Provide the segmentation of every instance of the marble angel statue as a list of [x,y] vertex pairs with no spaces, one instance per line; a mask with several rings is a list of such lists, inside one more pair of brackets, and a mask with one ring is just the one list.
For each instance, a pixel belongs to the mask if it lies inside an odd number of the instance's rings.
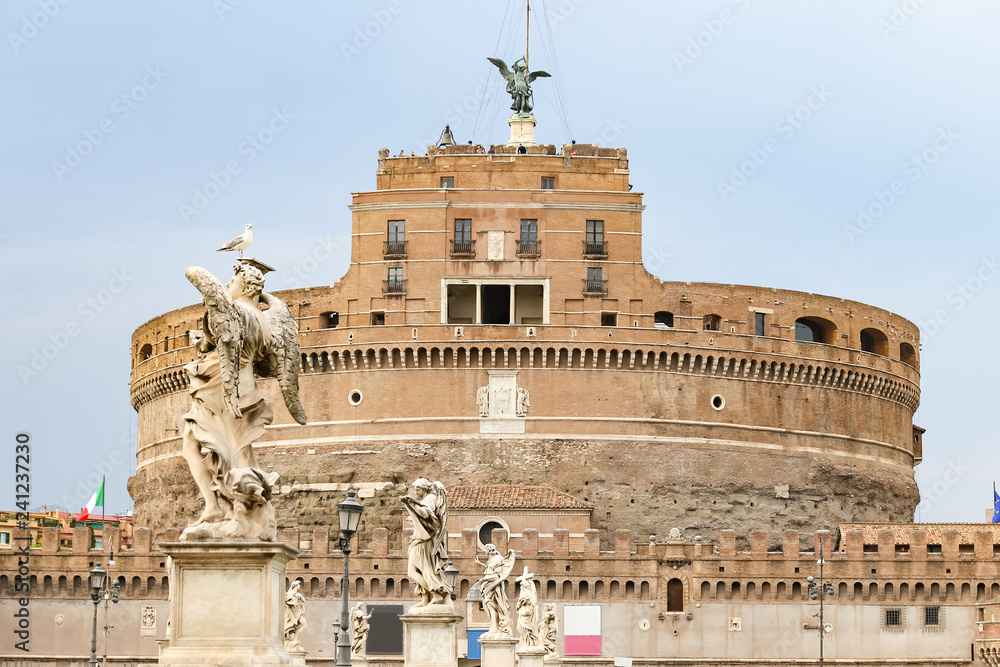
[[301,652],[302,648],[298,640],[298,636],[307,625],[304,616],[304,597],[301,592],[302,580],[297,579],[290,584],[285,599],[284,642],[286,651],[293,652]]
[[426,479],[421,478],[412,483],[413,494],[401,498],[414,530],[408,547],[408,575],[415,584],[415,590],[422,600],[415,604],[415,608],[433,605],[446,605],[453,589],[444,578],[444,571],[447,566],[447,527],[448,505],[446,490],[441,482],[432,483]]
[[557,643],[557,634],[558,624],[557,607],[555,603],[546,603],[542,609],[540,624],[542,631],[542,642],[546,652],[545,660],[554,660],[559,658]]
[[485,564],[476,559],[476,563],[484,567],[485,571],[484,575],[479,581],[482,597],[483,606],[489,615],[491,624],[489,635],[511,636],[510,628],[508,619],[510,611],[505,585],[506,580],[513,569],[515,558],[514,550],[509,550],[506,556],[501,555],[494,544],[486,544],[487,558]]
[[365,602],[358,602],[351,611],[350,618],[350,622],[352,634],[351,641],[351,651],[352,655],[359,656],[363,655],[363,652],[370,628],[369,621],[373,612],[365,613]]
[[541,615],[533,578],[534,574],[525,566],[523,574],[515,580],[519,585],[519,596],[516,604],[517,622],[519,637],[518,649],[541,647],[542,643],[540,635],[540,625]]
[[273,541],[276,537],[276,521],[270,499],[278,474],[264,471],[256,460],[252,444],[263,435],[275,414],[264,398],[255,376],[276,378],[289,413],[300,424],[306,424],[306,416],[298,397],[299,354],[297,325],[283,301],[263,291],[263,273],[248,259],[235,267],[235,275],[226,286],[200,266],[187,268],[186,277],[202,294],[206,308],[203,331],[190,332],[200,357],[184,367],[190,379],[191,407],[182,417],[183,453],[206,505],[199,519],[182,533],[181,540],[246,538]]

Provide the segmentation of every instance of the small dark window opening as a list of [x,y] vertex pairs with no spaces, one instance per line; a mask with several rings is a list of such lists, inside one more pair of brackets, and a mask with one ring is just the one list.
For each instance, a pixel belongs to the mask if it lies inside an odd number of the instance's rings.
[[875,351],[875,343],[874,339],[871,334],[870,334],[862,330],[860,337],[861,348],[863,352],[874,353]]
[[901,626],[901,609],[885,609],[885,625],[896,627]]
[[454,188],[454,177],[441,177],[440,182],[440,188]]
[[603,312],[601,315],[601,326],[607,326],[612,327],[617,325],[617,313],[613,313]]
[[657,327],[674,328],[674,317],[673,313],[666,311],[657,311],[654,316],[654,326]]
[[765,313],[759,312],[755,312],[755,336],[765,336]]
[[555,189],[555,177],[541,177],[541,189]]
[[139,360],[145,360],[151,358],[152,354],[152,346],[149,344],[145,344],[140,348],[139,355]]
[[863,547],[863,553],[878,553],[878,548],[877,544],[865,544]]
[[924,612],[924,625],[929,626],[936,626],[940,625],[940,608],[936,606],[931,607],[925,607]]
[[703,330],[708,331],[720,331],[721,327],[721,316],[714,314],[710,314],[703,317]]
[[339,312],[325,312],[320,315],[321,328],[336,328],[339,324]]
[[380,326],[385,324],[385,313],[380,311],[381,312],[371,312],[371,326]]
[[669,580],[667,586],[667,612],[683,612],[683,582],[679,579],[675,578]]
[[927,554],[942,554],[942,544],[927,544]]
[[478,535],[480,543],[484,545],[488,544],[492,544],[492,533],[494,529],[503,529],[503,525],[498,522],[494,521],[488,521],[480,527]]
[[795,341],[825,343],[826,341],[826,329],[820,324],[812,320],[800,319],[795,321]]
[[485,325],[506,325],[510,324],[511,311],[510,304],[511,289],[509,285],[482,285],[481,290],[481,323]]

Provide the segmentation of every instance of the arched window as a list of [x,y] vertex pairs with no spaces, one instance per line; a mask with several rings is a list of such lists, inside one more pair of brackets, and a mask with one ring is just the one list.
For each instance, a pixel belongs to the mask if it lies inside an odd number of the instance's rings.
[[915,368],[916,366],[916,355],[914,347],[908,343],[904,342],[900,344],[900,361]]
[[888,356],[888,340],[886,336],[882,331],[872,328],[866,328],[861,331],[860,336],[860,346],[863,351],[884,356]]
[[139,355],[139,361],[143,361],[151,358],[152,354],[152,346],[147,343],[140,348]]
[[703,317],[703,330],[708,331],[720,331],[722,318],[716,314],[708,314]]
[[320,321],[320,328],[336,328],[339,324],[339,312],[324,312],[319,315]]
[[825,319],[813,317],[804,317],[795,320],[795,340],[803,342],[813,342],[831,344],[836,344],[837,328],[835,324]]
[[674,328],[674,314],[668,311],[657,311],[654,316],[654,326],[660,328]]
[[668,581],[667,588],[667,612],[683,612],[683,582],[677,578],[673,578]]

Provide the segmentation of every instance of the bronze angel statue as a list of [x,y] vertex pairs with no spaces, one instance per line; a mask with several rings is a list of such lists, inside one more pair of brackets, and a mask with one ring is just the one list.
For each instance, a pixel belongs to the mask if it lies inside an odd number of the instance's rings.
[[270,498],[279,474],[265,472],[256,461],[252,444],[262,436],[275,415],[257,384],[256,376],[277,378],[287,409],[298,424],[306,424],[306,416],[298,397],[299,354],[297,325],[284,302],[263,291],[264,275],[250,260],[237,265],[233,277],[226,286],[201,266],[187,268],[186,277],[202,294],[205,307],[204,330],[190,332],[200,358],[184,366],[190,380],[191,409],[182,416],[183,452],[206,506],[200,518],[182,533],[181,540],[213,538],[247,538],[273,541],[276,537],[276,522]]
[[510,610],[505,586],[506,580],[513,570],[515,559],[515,554],[514,550],[509,550],[506,556],[502,556],[494,544],[486,544],[487,559],[484,564],[476,557],[475,562],[485,568],[484,575],[479,581],[483,607],[489,615],[491,625],[488,635],[511,637],[509,621]]
[[413,495],[402,496],[401,500],[408,514],[413,530],[408,549],[408,561],[407,572],[421,601],[415,604],[416,608],[432,605],[447,605],[453,589],[443,576],[448,563],[447,532],[448,502],[445,486],[440,482],[431,483],[428,479],[421,478],[412,483]]
[[526,58],[521,58],[512,65],[512,72],[500,58],[487,58],[490,62],[498,68],[502,77],[507,81],[506,92],[512,96],[513,102],[511,109],[520,117],[530,117],[533,106],[531,83],[538,77],[551,77],[549,73],[542,71],[527,72]]

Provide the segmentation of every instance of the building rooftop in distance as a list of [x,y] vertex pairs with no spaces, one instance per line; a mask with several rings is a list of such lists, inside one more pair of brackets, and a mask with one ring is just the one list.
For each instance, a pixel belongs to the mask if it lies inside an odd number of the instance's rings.
[[592,510],[594,505],[546,486],[467,486],[465,487],[456,487],[449,492],[451,509],[499,510],[504,509],[571,509]]

